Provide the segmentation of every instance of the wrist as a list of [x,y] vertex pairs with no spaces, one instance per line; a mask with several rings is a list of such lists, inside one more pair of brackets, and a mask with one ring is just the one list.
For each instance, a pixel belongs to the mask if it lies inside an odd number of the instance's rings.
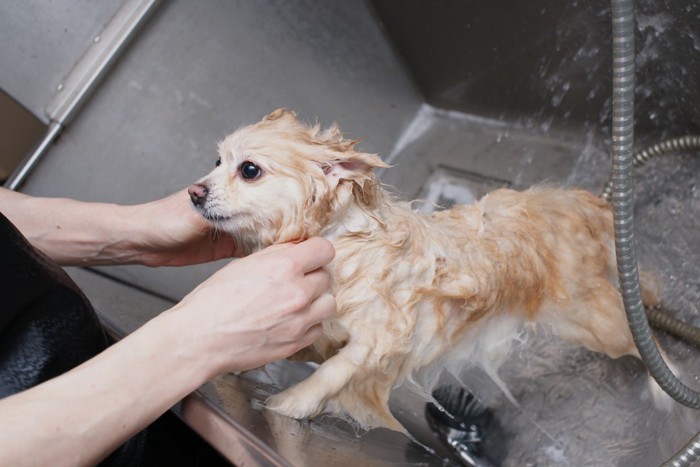
[[46,253],[60,264],[66,266],[86,266],[135,263],[137,254],[133,244],[133,224],[125,207],[114,204],[98,203],[88,203],[59,199],[44,200],[43,208],[47,215],[36,227],[29,230],[27,237],[33,245]]
[[209,340],[203,336],[198,325],[202,320],[192,316],[186,306],[181,302],[149,321],[144,327],[149,326],[146,330],[152,335],[153,342],[157,342],[156,351],[167,348],[173,359],[174,371],[182,370],[186,371],[186,378],[193,384],[187,393],[194,390],[222,372],[216,356],[213,352]]
[[109,246],[109,256],[111,256],[115,263],[122,264],[145,264],[144,257],[148,253],[148,248],[152,241],[150,237],[153,231],[150,227],[153,216],[149,211],[147,203],[142,205],[116,206],[116,215],[115,230],[112,238],[113,242]]
[[63,261],[64,264],[91,266],[108,265],[136,264],[140,262],[139,239],[142,235],[140,230],[142,228],[134,215],[132,206],[123,206],[115,204],[95,204],[88,207],[94,209],[93,217],[86,213],[75,217],[78,219],[85,219],[86,225],[82,228],[78,228],[78,236],[67,240],[67,244],[61,250],[70,253],[74,250],[75,261]]
[[135,263],[150,266],[176,266],[206,261],[210,261],[213,257],[193,258],[189,257],[194,253],[202,255],[202,251],[198,251],[199,241],[206,229],[206,225],[192,207],[187,192],[181,191],[165,198],[138,205],[124,207],[124,213],[126,220],[124,225],[128,225],[130,230],[128,246],[132,253]]

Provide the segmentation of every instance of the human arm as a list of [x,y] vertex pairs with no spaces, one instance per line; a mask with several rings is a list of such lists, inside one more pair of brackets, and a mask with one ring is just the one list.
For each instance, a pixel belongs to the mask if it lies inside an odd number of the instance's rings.
[[290,355],[314,341],[321,333],[320,323],[335,311],[335,300],[327,292],[329,277],[320,268],[329,262],[334,254],[331,243],[315,238],[296,245],[277,245],[227,265],[190,293],[177,305],[153,319],[136,331],[94,358],[65,374],[33,388],[0,401],[0,465],[93,465],[189,393],[214,376],[223,372],[251,369],[270,361]]
[[23,234],[34,246],[63,266],[86,266],[120,264],[141,264],[149,266],[174,266],[200,263],[235,256],[237,252],[233,239],[228,236],[215,234],[192,206],[185,189],[163,199],[138,205],[128,206],[105,203],[93,203],[61,198],[36,197],[0,188],[0,210]]

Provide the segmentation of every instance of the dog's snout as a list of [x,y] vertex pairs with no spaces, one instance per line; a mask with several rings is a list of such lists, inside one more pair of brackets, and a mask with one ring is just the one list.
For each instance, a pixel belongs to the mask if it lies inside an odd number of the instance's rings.
[[194,184],[188,187],[188,192],[192,201],[195,206],[202,206],[205,204],[209,190],[206,186],[199,184]]

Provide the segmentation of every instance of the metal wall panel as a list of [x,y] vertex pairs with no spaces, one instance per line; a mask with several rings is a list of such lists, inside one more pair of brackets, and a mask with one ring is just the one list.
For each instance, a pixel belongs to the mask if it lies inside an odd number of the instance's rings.
[[[608,137],[611,120],[611,25],[610,2],[606,0],[568,1],[553,0],[515,1],[410,0],[403,2],[388,0],[372,0],[385,26],[430,104],[436,107],[515,122],[540,133],[547,133],[552,126],[579,134],[593,128],[599,137]],[[637,33],[636,131],[641,141],[654,142],[665,137],[700,131],[700,95],[696,90],[700,77],[700,3],[695,0],[636,0]]]
[[0,41],[3,45],[0,49],[0,87],[20,102],[44,122],[48,122],[44,108],[56,91],[57,86],[83,54],[90,43],[120,6],[120,0],[55,0],[48,2],[44,0],[3,0],[0,4]]

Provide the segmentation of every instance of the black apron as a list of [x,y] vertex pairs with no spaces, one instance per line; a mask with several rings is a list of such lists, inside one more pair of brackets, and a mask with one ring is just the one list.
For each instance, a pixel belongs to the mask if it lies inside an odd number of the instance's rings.
[[34,249],[15,227],[0,213],[0,397],[4,397],[26,389],[61,374],[87,360],[107,347],[108,342],[92,306],[77,286],[61,268],[40,252]]
[[[45,255],[33,248],[18,230],[0,212],[0,398],[25,390],[61,374],[82,363],[105,349],[109,344],[96,314],[88,300],[63,269]],[[103,461],[103,465],[136,465],[144,447],[145,433],[141,432]]]

